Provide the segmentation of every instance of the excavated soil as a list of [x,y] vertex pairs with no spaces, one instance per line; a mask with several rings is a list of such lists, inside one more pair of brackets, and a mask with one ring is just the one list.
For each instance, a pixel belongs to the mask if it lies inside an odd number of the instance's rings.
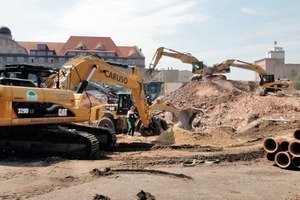
[[[199,81],[191,81],[164,98],[180,108],[195,107],[201,110],[194,121],[192,130],[184,130],[179,122],[174,121],[172,126],[159,136],[143,137],[136,132],[134,136],[128,136],[124,134],[117,135],[117,147],[109,152],[102,152],[101,160],[86,161],[68,160],[61,158],[40,158],[36,160],[23,159],[11,157],[0,161],[0,199],[274,199],[299,199],[300,193],[299,170],[282,170],[266,160],[262,144],[264,139],[271,136],[288,135],[300,127],[300,97],[299,92],[284,92],[279,95],[271,94],[264,96],[259,95],[260,87],[253,81],[232,81],[216,77]],[[98,105],[97,100],[92,97],[92,103]],[[90,104],[85,102],[84,106]]]

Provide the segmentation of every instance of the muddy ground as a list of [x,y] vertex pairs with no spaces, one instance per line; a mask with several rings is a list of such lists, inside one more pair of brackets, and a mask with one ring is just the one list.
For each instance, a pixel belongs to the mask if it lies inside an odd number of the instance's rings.
[[[104,152],[101,160],[69,160],[57,157],[28,159],[11,157],[3,159],[0,163],[0,199],[96,199],[127,199],[144,199],[137,196],[141,191],[149,194],[147,199],[274,199],[300,199],[299,190],[300,186],[299,171],[282,169],[266,159],[261,143],[262,139],[256,141],[239,139],[240,143],[230,146],[221,144],[228,144],[228,138],[222,143],[222,136],[215,136],[214,142],[206,135],[202,142],[206,141],[207,145],[195,144],[179,144],[164,145],[156,143],[163,136],[157,136],[146,138],[139,136],[137,132],[134,136],[118,135],[119,146],[112,152]],[[173,131],[179,136],[181,131],[181,143],[186,131],[175,127]],[[281,131],[282,135],[287,131]]]
[[262,145],[264,139],[272,136],[291,135],[300,125],[300,99],[298,94],[290,92],[280,96],[273,94],[266,96],[257,95],[258,86],[251,82],[239,82],[227,80],[204,80],[200,82],[191,82],[165,98],[180,107],[193,106],[199,108],[203,111],[201,115],[197,116],[193,130],[185,130],[180,127],[180,123],[175,122],[168,130],[159,136],[141,137],[137,132],[133,137],[122,134],[117,135],[118,146],[112,152],[102,152],[102,157],[98,160],[70,160],[58,157],[38,158],[19,158],[11,157],[1,158],[0,165],[0,199],[91,199],[131,200],[138,199],[188,199],[241,199],[250,200],[254,199],[291,200],[300,199],[300,171],[296,169],[281,169],[273,162],[267,160]]

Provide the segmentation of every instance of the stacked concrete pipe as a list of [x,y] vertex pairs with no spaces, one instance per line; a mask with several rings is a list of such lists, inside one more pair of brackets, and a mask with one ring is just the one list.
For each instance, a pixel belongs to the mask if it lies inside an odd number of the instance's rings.
[[270,137],[265,139],[263,143],[263,147],[266,152],[266,158],[270,161],[274,161],[277,166],[284,169],[294,167],[300,169],[300,127],[299,129],[295,130],[293,134],[290,136]]

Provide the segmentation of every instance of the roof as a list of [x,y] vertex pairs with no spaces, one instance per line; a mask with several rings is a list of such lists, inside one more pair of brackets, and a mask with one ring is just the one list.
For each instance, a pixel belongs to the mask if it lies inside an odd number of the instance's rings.
[[137,46],[119,46],[119,49],[122,55],[122,57],[129,57],[135,54],[139,55],[140,56],[144,57],[144,56],[141,51],[142,50],[139,50]]
[[37,45],[40,44],[44,44],[48,46],[49,50],[54,50],[58,55],[58,53],[61,49],[63,47],[64,43],[52,42],[29,42],[21,41],[17,41],[18,44],[26,49],[27,52],[30,53],[30,50],[37,50]]
[[32,50],[37,50],[37,44],[46,44],[50,50],[54,50],[57,55],[64,56],[68,51],[72,51],[72,52],[76,51],[93,52],[115,52],[118,57],[129,57],[136,54],[140,57],[144,57],[140,49],[136,46],[117,46],[114,42],[110,37],[103,37],[83,36],[71,36],[66,43],[52,42],[30,42],[18,41],[19,45],[20,45],[26,49],[28,53]]
[[84,48],[81,50],[94,50],[94,52],[101,51],[113,51],[117,53],[118,56],[120,53],[118,48],[111,38],[109,37],[101,37],[81,36],[71,36],[59,52],[59,55],[65,55],[67,51],[79,50],[80,45],[81,46]]

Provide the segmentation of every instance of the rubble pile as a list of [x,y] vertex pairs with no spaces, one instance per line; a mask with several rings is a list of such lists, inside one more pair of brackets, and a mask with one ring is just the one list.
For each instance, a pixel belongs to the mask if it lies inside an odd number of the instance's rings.
[[[278,96],[274,94],[270,94],[266,96],[260,96],[259,93],[260,87],[255,81],[235,81],[218,78],[206,79],[206,78],[200,81],[192,81],[165,97],[170,102],[179,107],[193,106],[201,109],[204,112],[195,119],[193,125],[196,131],[219,130],[227,127],[234,130],[232,134],[236,136],[249,136],[249,134],[256,137],[264,135],[267,136],[274,134],[280,134],[279,132],[287,129],[286,123],[290,123],[289,127],[292,129],[300,125],[300,97],[291,95],[282,95]],[[278,124],[280,123],[285,123],[285,126],[274,126],[274,124]]]

